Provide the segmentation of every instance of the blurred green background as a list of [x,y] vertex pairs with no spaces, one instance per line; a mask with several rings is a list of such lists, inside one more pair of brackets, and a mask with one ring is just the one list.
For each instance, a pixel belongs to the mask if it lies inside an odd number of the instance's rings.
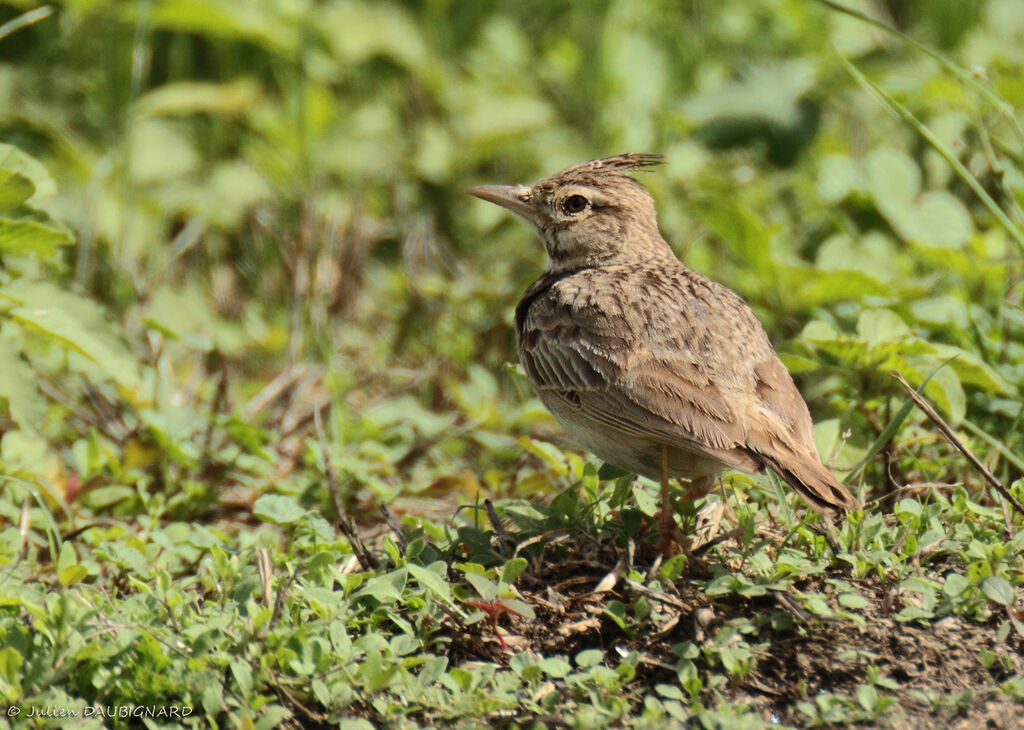
[[[926,726],[1011,722],[1021,702],[1021,536],[1011,511],[889,376],[898,369],[1017,498],[1024,499],[1024,135],[1024,17],[1021,0],[849,0],[861,18],[814,0],[618,1],[82,0],[48,3],[0,0],[0,702],[31,709],[187,704],[198,727],[433,726],[537,721],[576,727],[630,726],[775,727],[779,724],[913,727],[898,714],[907,708]],[[545,264],[537,236],[513,216],[463,192],[482,183],[531,183],[572,163],[622,152],[663,153],[667,164],[638,175],[656,198],[664,236],[688,265],[736,290],[754,307],[811,407],[820,454],[865,502],[828,542],[802,504],[768,476],[725,475],[709,552],[648,561],[655,486],[600,478],[594,458],[575,449],[533,396],[516,363],[513,306]],[[381,565],[353,556],[359,540],[338,530],[347,514]],[[379,504],[390,504],[402,528],[386,528]],[[685,528],[697,524],[696,506],[679,505]],[[493,522],[471,504],[496,497]],[[499,624],[518,653],[500,651]]]
[[[861,3],[856,6],[973,73],[973,86],[915,47],[869,24],[806,0],[695,2],[416,2],[164,0],[86,0],[45,5],[0,2],[0,74],[0,136],[9,146],[7,168],[33,180],[33,193],[9,217],[49,227],[46,245],[1,248],[0,333],[5,339],[1,456],[9,472],[39,480],[58,497],[85,485],[123,489],[100,502],[135,511],[140,482],[210,492],[211,473],[230,481],[274,469],[241,462],[229,449],[275,463],[285,427],[250,399],[294,363],[317,364],[308,398],[330,398],[329,442],[353,495],[417,493],[442,485],[507,494],[523,485],[522,452],[559,436],[516,370],[511,316],[517,297],[543,267],[543,250],[525,225],[462,192],[476,183],[528,183],[581,160],[627,151],[662,152],[668,164],[642,177],[656,198],[665,236],[689,265],[735,289],[751,303],[799,381],[819,424],[819,446],[837,469],[851,468],[888,423],[898,391],[887,372],[898,367],[916,387],[934,372],[925,393],[957,424],[966,422],[992,460],[1020,452],[1022,374],[1020,128],[1012,110],[1024,97],[1024,18],[1017,0]],[[911,418],[898,440],[864,472],[865,494],[879,496],[894,485],[963,479],[930,433]],[[855,78],[847,60],[933,131],[937,148]],[[954,157],[1005,214],[1001,223],[942,156]],[[59,327],[34,315],[47,305],[61,310]],[[320,478],[284,469],[300,491]],[[1005,476],[1020,475],[1021,461],[1000,461]],[[549,488],[546,471],[533,487]]]

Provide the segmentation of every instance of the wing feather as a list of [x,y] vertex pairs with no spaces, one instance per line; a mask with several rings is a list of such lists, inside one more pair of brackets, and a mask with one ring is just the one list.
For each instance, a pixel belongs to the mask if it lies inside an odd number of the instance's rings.
[[676,343],[660,348],[656,337],[632,338],[629,331],[607,325],[593,310],[579,310],[551,296],[526,298],[531,306],[518,311],[521,361],[536,389],[555,395],[573,393],[587,417],[626,434],[657,439],[684,449],[706,452],[727,463],[750,469],[749,458],[743,449],[743,427],[728,399],[696,357],[679,357]]

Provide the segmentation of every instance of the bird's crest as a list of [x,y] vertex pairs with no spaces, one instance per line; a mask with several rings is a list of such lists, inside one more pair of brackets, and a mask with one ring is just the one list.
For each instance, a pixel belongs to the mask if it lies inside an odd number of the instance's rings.
[[581,163],[565,169],[537,183],[533,189],[538,192],[547,192],[566,183],[599,184],[611,177],[637,184],[630,174],[632,170],[661,164],[665,161],[662,155],[643,153],[626,153]]
[[664,157],[658,154],[640,153],[627,153],[584,162],[566,169],[558,174],[589,172],[625,172],[629,170],[657,165],[664,163]]

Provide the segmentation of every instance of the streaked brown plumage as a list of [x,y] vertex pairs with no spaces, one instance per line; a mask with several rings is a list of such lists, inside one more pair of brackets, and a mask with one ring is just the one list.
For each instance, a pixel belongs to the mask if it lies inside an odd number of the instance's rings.
[[683,266],[659,233],[652,197],[629,174],[633,169],[660,163],[660,156],[627,154],[575,165],[531,186],[484,186],[468,192],[518,213],[538,229],[550,258],[548,269],[524,294],[515,313],[523,369],[545,405],[575,439],[606,462],[661,481],[665,491],[668,476],[691,479],[693,493],[705,493],[724,466],[751,473],[770,468],[818,510],[853,509],[858,503],[822,464],[816,450],[808,408],[751,309],[734,292]]

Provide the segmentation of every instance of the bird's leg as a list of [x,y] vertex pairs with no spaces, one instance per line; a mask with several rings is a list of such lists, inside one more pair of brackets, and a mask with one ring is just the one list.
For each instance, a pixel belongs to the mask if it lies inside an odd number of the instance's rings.
[[672,505],[669,484],[669,475],[668,446],[663,444],[661,458],[661,478],[660,483],[661,491],[660,500],[659,533],[658,551],[666,555],[671,554],[679,536],[681,538],[680,531],[675,522],[675,511]]

